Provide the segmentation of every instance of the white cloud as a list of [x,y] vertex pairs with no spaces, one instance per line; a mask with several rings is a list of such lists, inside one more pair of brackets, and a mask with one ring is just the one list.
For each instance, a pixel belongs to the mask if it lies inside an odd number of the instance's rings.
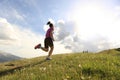
[[116,16],[119,16],[120,18],[120,6],[116,6],[115,9]]
[[[86,5],[82,6],[80,5],[76,5],[78,6],[74,8],[71,14],[69,14],[69,20],[74,21],[75,27],[74,25],[73,33],[69,35],[74,39],[67,39],[63,41],[66,46],[73,51],[79,51],[77,52],[87,49],[91,51],[98,51],[106,49],[120,47],[120,37],[118,37],[120,33],[119,29],[120,23],[120,16],[115,14],[119,12],[119,7],[117,7],[114,11],[103,8],[103,6],[97,5]],[[115,11],[117,12],[114,12]]]
[[[41,50],[34,50],[34,46],[38,44],[39,43],[41,43],[43,47],[44,45],[44,38],[46,37],[40,34],[36,34],[29,29],[27,28],[21,28],[17,25],[10,24],[6,19],[2,18],[0,18],[0,50],[3,51],[11,53],[15,55],[23,57],[28,58],[39,56],[47,55],[49,54]],[[64,48],[64,45],[59,42],[55,41],[57,42],[54,43],[55,47],[53,54],[61,53],[70,52],[70,50]]]
[[0,18],[0,40],[16,40],[17,38],[17,37],[14,32],[14,30],[11,24],[8,23],[6,19]]
[[63,20],[59,20],[56,24],[55,31],[55,36],[57,41],[59,41],[64,40],[68,35],[69,37],[69,32],[67,30],[67,26],[66,26],[64,21]]
[[[19,26],[11,24],[9,22],[8,23],[6,19],[2,18],[0,18],[0,49],[4,51],[12,53],[12,54],[17,55],[23,57],[32,57],[39,56],[38,52],[34,50],[34,46],[40,42],[44,42],[42,40],[44,37],[43,36],[39,34],[39,35],[33,33],[31,30],[23,28],[19,28]],[[42,53],[41,50],[40,53]]]
[[[100,28],[99,26],[99,29],[95,28],[94,30],[96,30],[96,32],[89,33],[90,31],[89,32],[90,29],[91,28],[87,29],[79,28],[78,29],[76,32],[76,29],[71,29],[73,31],[68,30],[70,29],[64,29],[67,28],[68,28],[71,23],[74,24],[73,28],[79,27],[79,25],[75,25],[76,23],[69,21],[65,23],[64,21],[64,24],[62,23],[63,21],[62,21],[60,25],[59,22],[57,28],[59,29],[56,29],[57,34],[56,36],[61,43],[62,44],[63,44],[65,48],[72,51],[73,52],[80,52],[84,50],[89,50],[87,51],[94,52],[99,51],[112,48],[120,47],[119,45],[120,43],[119,41],[120,39],[118,36],[119,32],[118,26],[120,25],[118,22],[120,21],[113,21],[113,23],[112,24],[108,24],[104,26],[106,26],[110,27],[108,30],[106,27]],[[80,34],[83,29],[84,31],[85,32],[81,34]],[[84,33],[87,35],[88,36],[84,36]],[[69,32],[68,36],[67,34],[66,36],[67,32]],[[111,22],[107,21],[105,21],[109,23]],[[95,33],[98,31],[100,33]],[[105,25],[103,23],[102,26],[103,26]],[[77,33],[77,31],[78,31],[80,32]],[[67,23],[67,25],[65,24]],[[82,25],[81,27],[83,27]],[[89,31],[88,33],[87,30],[88,31]]]
[[0,16],[5,17],[3,18],[9,19],[9,21],[15,20],[13,21],[16,22],[17,20],[20,21],[26,21],[24,19],[26,16],[21,12],[20,11],[18,8],[12,6],[14,5],[12,3],[10,6],[8,1],[4,1],[4,3],[0,4],[1,9]]
[[23,21],[24,21],[24,19],[25,15],[20,14],[16,9],[12,8],[12,16],[13,16],[17,19]]
[[[112,37],[111,37],[104,35],[94,34],[96,35],[89,36],[86,38],[85,39],[83,38],[84,36],[80,34],[76,33],[74,28],[78,26],[74,21],[72,22],[73,21],[64,22],[63,20],[59,20],[55,25],[55,30],[54,35],[56,40],[57,39],[54,43],[55,47],[53,54],[61,53],[78,52],[85,50],[92,51],[96,51],[110,48],[119,47],[119,41],[120,39],[118,37],[119,31],[118,27],[120,24],[119,25],[119,20],[112,25],[110,26],[115,26],[116,27],[115,31],[117,32],[113,31]],[[5,19],[4,18],[0,18],[0,50],[12,53],[12,54],[27,58],[34,57],[42,55],[48,55],[48,53],[44,52],[41,50],[34,50],[34,46],[39,43],[42,43],[42,47],[44,44],[44,40],[45,36],[40,34],[37,34],[31,31],[30,29],[26,28],[21,28],[17,25],[14,25],[10,23]],[[113,27],[111,28],[114,29]],[[72,27],[72,31],[71,29]]]

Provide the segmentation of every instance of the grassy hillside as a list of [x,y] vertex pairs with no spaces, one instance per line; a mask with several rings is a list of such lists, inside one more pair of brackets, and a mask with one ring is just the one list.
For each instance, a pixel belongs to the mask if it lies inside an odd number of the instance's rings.
[[44,61],[45,57],[40,57],[31,59],[27,59],[18,61],[14,61],[1,64],[0,65],[0,80],[120,80],[120,51],[118,50],[105,50],[107,51],[103,51],[96,54],[94,53],[84,53],[78,54],[80,53],[72,54],[68,54],[54,55],[52,60],[48,61]]

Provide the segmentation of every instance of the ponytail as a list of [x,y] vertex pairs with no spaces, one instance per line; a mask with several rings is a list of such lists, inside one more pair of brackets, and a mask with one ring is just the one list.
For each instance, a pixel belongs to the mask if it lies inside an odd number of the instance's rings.
[[48,20],[47,25],[49,25],[51,27],[54,25],[49,21]]
[[50,25],[52,23],[49,21],[48,20],[47,25]]

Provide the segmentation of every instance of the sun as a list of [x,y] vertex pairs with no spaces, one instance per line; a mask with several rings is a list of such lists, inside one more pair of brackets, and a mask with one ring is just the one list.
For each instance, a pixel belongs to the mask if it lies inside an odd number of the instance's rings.
[[76,22],[77,26],[75,28],[76,33],[77,33],[84,36],[84,37],[88,37],[89,36],[94,35],[94,33],[97,33],[99,29],[99,27],[105,27],[101,25],[104,23],[105,17],[105,13],[103,12],[105,12],[103,8],[101,6],[97,5],[90,4],[90,5],[79,6],[79,5],[73,9],[75,10],[73,11],[72,12],[73,16],[72,14],[72,19]]

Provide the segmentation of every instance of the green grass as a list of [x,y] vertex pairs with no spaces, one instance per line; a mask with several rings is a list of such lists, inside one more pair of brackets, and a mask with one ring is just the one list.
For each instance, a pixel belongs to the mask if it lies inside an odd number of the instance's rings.
[[[26,59],[18,61],[14,61],[0,64],[0,72],[5,72],[5,74],[1,76],[0,75],[0,80],[120,80],[120,51],[112,50],[107,50],[94,54],[96,53],[85,53],[65,54],[53,55],[52,57],[53,59],[49,61],[44,61],[45,57],[39,57],[31,59]],[[14,66],[4,66],[7,64],[14,64]],[[20,66],[22,68],[18,69],[17,68],[15,68]],[[12,69],[14,70],[12,71],[8,71]]]

